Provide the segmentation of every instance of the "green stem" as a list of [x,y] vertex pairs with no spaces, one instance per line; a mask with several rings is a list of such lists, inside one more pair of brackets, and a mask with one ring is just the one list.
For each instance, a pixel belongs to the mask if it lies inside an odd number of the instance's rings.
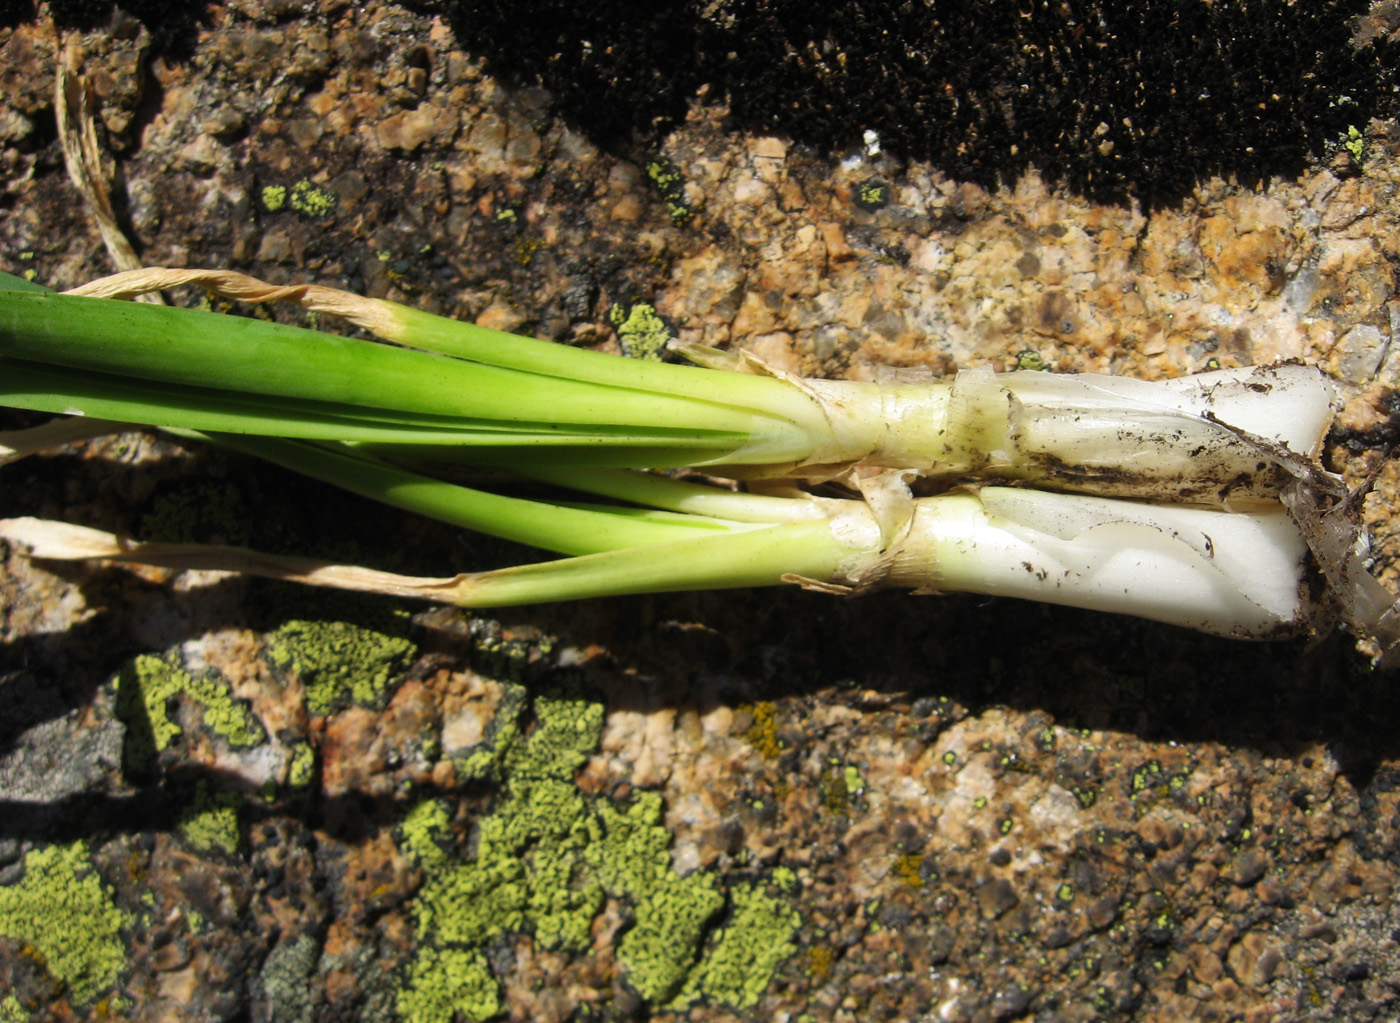
[[[718,401],[652,392],[623,384],[597,383],[501,367],[282,325],[200,311],[50,294],[0,291],[0,360],[17,372],[26,367],[62,367],[65,372],[126,382],[144,381],[163,391],[193,388],[229,394],[234,402],[318,407],[357,406],[365,414],[391,418],[428,416],[464,420],[468,432],[479,428],[524,429],[540,443],[549,436],[568,444],[575,435],[625,442],[630,433],[648,438],[675,431],[671,449],[685,445],[681,438],[700,438],[708,448],[745,449],[745,459],[779,461],[801,456],[813,445],[803,429],[779,415],[734,404],[719,384],[693,388],[722,396]],[[26,398],[14,384],[0,381],[0,400],[20,405]],[[98,413],[110,418],[139,419],[109,407]],[[85,400],[99,402],[102,394],[90,393]],[[514,444],[508,436],[494,442]]]
[[601,468],[581,468],[576,465],[561,466],[532,466],[520,469],[521,474],[530,478],[585,492],[691,515],[708,515],[739,522],[776,523],[823,518],[823,513],[812,501],[737,492],[649,473]]
[[778,525],[755,530],[620,550],[466,576],[453,593],[439,596],[465,607],[487,607],[634,594],[779,585],[792,575],[818,580],[838,578],[842,563],[857,554],[869,554],[864,545],[839,540],[826,520]]
[[623,358],[508,333],[452,319],[386,301],[381,306],[399,323],[399,331],[382,335],[395,342],[484,364],[558,378],[707,400],[719,400],[742,408],[757,409],[820,430],[822,416],[817,404],[788,382],[772,376],[726,372],[660,362]]
[[674,516],[664,520],[634,516],[628,508],[615,512],[502,496],[429,478],[344,447],[269,438],[210,434],[207,439],[395,507],[493,536],[557,552],[576,555],[688,539],[700,534],[753,528],[712,518]]

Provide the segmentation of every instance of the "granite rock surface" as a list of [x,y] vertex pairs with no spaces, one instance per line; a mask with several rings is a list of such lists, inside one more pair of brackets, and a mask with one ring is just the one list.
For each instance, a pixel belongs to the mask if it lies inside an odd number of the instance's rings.
[[[1399,993],[1400,695],[1348,635],[1262,646],[1228,642],[1145,622],[1008,601],[879,593],[848,600],[794,590],[626,598],[475,614],[318,593],[221,574],[38,564],[0,550],[0,1020],[904,1020],[1380,1020],[1394,1017]],[[993,187],[863,145],[835,153],[735,126],[713,96],[638,151],[602,146],[541,88],[497,79],[435,10],[326,0],[232,0],[176,25],[98,5],[100,19],[55,27],[48,3],[0,30],[0,265],[61,289],[113,270],[63,167],[51,126],[53,63],[70,49],[92,83],[124,221],[148,265],[233,267],[275,282],[316,281],[559,342],[636,355],[650,332],[755,355],[792,373],[861,379],[942,375],[971,365],[1160,377],[1298,358],[1336,376],[1345,402],[1324,457],[1354,485],[1380,470],[1367,506],[1377,574],[1396,589],[1400,375],[1400,127],[1372,119],[1318,151],[1301,172],[1250,183],[1209,176],[1171,205],[1098,204],[1033,170]],[[229,454],[132,433],[33,458],[0,471],[0,515],[41,514],[142,536],[243,544],[429,575],[513,563],[535,552],[451,531]],[[1378,4],[1366,31],[1393,33],[1394,10]]]

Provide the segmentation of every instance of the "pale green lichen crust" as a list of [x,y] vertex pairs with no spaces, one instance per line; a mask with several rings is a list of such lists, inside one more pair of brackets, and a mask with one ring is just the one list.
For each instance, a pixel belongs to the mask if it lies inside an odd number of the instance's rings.
[[266,1006],[267,1023],[301,1023],[312,1018],[315,1002],[312,984],[312,975],[319,957],[319,943],[312,935],[302,933],[281,943],[269,953],[259,973],[259,980]]
[[71,1002],[86,1005],[115,984],[127,958],[120,934],[128,922],[93,869],[85,842],[76,842],[67,846],[51,846],[33,850],[24,857],[24,876],[18,884],[0,888],[0,935],[23,943],[42,961],[48,973],[66,987]]
[[117,675],[116,715],[126,727],[123,755],[125,769],[139,773],[149,770],[156,756],[181,734],[181,728],[171,716],[170,701],[178,696],[189,699],[200,707],[204,726],[235,748],[253,747],[266,740],[266,732],[244,704],[235,700],[226,681],[213,676],[194,677],[173,659],[141,654],[127,664]]
[[759,883],[747,883],[727,892],[721,880],[709,871],[680,876],[672,867],[661,796],[647,791],[624,802],[584,796],[572,778],[597,744],[603,723],[602,704],[555,692],[535,699],[532,729],[500,753],[504,792],[493,812],[478,823],[475,854],[466,860],[452,850],[452,820],[446,803],[430,799],[411,810],[399,830],[400,845],[425,873],[413,910],[415,933],[420,945],[397,999],[399,1015],[410,1023],[449,1023],[454,1017],[481,1021],[499,1010],[499,991],[485,959],[485,948],[505,934],[529,932],[538,947],[569,954],[586,954],[591,946],[591,925],[610,899],[632,918],[616,949],[630,985],[651,1004],[682,1008],[701,1001],[748,1007],[758,1002],[779,964],[796,949],[792,940],[801,921],[794,909]]
[[387,699],[390,683],[413,657],[417,647],[408,639],[342,621],[294,620],[286,622],[269,635],[267,640],[270,659],[278,668],[295,670],[304,687],[307,711],[315,715],[326,715],[351,703],[374,708],[382,707]]

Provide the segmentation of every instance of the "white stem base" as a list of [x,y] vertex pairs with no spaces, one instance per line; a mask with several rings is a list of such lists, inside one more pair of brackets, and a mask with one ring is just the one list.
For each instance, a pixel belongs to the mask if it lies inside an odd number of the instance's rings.
[[978,492],[917,501],[911,530],[890,557],[888,583],[918,588],[1017,597],[1142,617],[1233,638],[1270,639],[1306,631],[1317,613],[1307,586],[1307,548],[1300,530],[1281,506],[1250,514],[1057,494],[1023,489],[988,487]]

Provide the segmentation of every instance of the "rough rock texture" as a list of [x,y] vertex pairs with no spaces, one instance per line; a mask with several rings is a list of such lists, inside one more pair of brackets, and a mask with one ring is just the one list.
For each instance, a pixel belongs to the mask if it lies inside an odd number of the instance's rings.
[[[1394,1018],[1399,991],[1400,697],[1347,636],[1268,646],[1230,643],[1143,622],[1004,601],[877,594],[849,601],[795,590],[622,599],[473,615],[298,590],[224,575],[32,564],[0,547],[0,1019],[513,1020],[1376,1020]],[[1399,441],[1400,128],[1377,119],[1334,141],[1303,173],[1254,188],[1209,177],[1184,201],[1159,209],[1093,204],[1030,173],[997,191],[863,150],[826,155],[779,136],[734,133],[721,108],[699,105],[642,160],[611,155],[558,116],[546,91],[503,87],[443,21],[396,5],[235,0],[175,33],[99,3],[97,24],[56,34],[47,4],[0,31],[0,262],[60,288],[112,269],[62,169],[49,100],[56,51],[78,46],[96,94],[128,226],[149,265],[231,266],[274,281],[314,280],[576,345],[631,351],[660,326],[683,340],[749,350],[785,370],[864,379],[983,365],[1159,376],[1296,357],[1337,375],[1346,403],[1325,457],[1355,484]],[[512,563],[533,553],[426,523],[236,457],[132,433],[26,461],[0,471],[0,514],[38,514],[141,535],[240,543],[422,573]],[[1396,587],[1398,470],[1386,465],[1368,504],[1378,573]]]

